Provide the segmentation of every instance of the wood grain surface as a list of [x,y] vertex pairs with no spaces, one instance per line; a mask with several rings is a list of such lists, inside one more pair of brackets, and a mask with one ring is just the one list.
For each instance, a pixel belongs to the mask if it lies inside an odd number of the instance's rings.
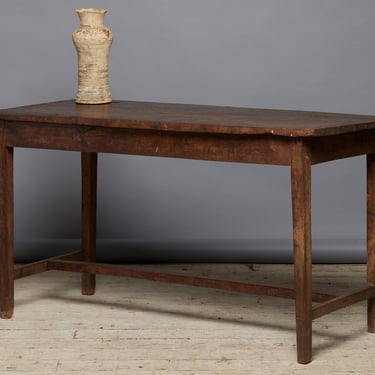
[[72,100],[68,100],[2,110],[0,112],[0,118],[5,120],[97,126],[175,131],[205,132],[227,134],[271,134],[290,137],[303,136],[323,136],[340,134],[371,129],[375,128],[375,116],[370,116],[300,111],[232,107],[226,106],[217,106],[182,104],[127,101],[115,101],[111,104],[95,105],[83,105],[77,104]]

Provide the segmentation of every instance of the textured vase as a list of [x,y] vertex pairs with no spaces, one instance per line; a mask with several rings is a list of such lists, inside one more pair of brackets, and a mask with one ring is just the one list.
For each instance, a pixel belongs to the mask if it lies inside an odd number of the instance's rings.
[[76,98],[76,103],[85,104],[97,104],[110,103],[112,100],[109,87],[108,70],[108,62],[109,54],[113,39],[113,32],[104,25],[104,17],[107,11],[104,9],[96,9],[91,8],[87,9],[77,9],[76,11],[80,19],[80,27],[74,31],[72,37],[78,56],[78,90]]

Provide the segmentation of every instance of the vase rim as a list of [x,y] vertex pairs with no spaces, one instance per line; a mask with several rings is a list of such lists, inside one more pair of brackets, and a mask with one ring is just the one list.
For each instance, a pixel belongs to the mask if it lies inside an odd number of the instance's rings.
[[103,9],[87,8],[79,8],[81,9],[76,9],[76,11],[78,14],[81,13],[96,13],[105,14],[107,11],[107,9]]

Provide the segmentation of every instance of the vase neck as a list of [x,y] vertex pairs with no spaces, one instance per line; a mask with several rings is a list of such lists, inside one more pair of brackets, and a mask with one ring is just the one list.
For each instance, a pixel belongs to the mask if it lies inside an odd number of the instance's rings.
[[103,27],[104,25],[104,17],[107,10],[103,9],[77,9],[76,11],[80,19],[80,25],[83,27],[90,27],[94,28]]

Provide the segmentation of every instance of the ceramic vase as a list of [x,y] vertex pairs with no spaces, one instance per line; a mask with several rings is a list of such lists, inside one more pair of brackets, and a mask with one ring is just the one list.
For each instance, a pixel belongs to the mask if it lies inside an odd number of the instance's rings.
[[104,17],[107,11],[106,9],[96,9],[91,8],[87,9],[77,9],[76,11],[80,20],[80,27],[73,32],[72,39],[78,55],[78,90],[76,98],[76,103],[85,104],[99,104],[110,103],[112,100],[109,87],[108,68],[108,62],[109,54],[113,39],[113,32],[104,25]]

